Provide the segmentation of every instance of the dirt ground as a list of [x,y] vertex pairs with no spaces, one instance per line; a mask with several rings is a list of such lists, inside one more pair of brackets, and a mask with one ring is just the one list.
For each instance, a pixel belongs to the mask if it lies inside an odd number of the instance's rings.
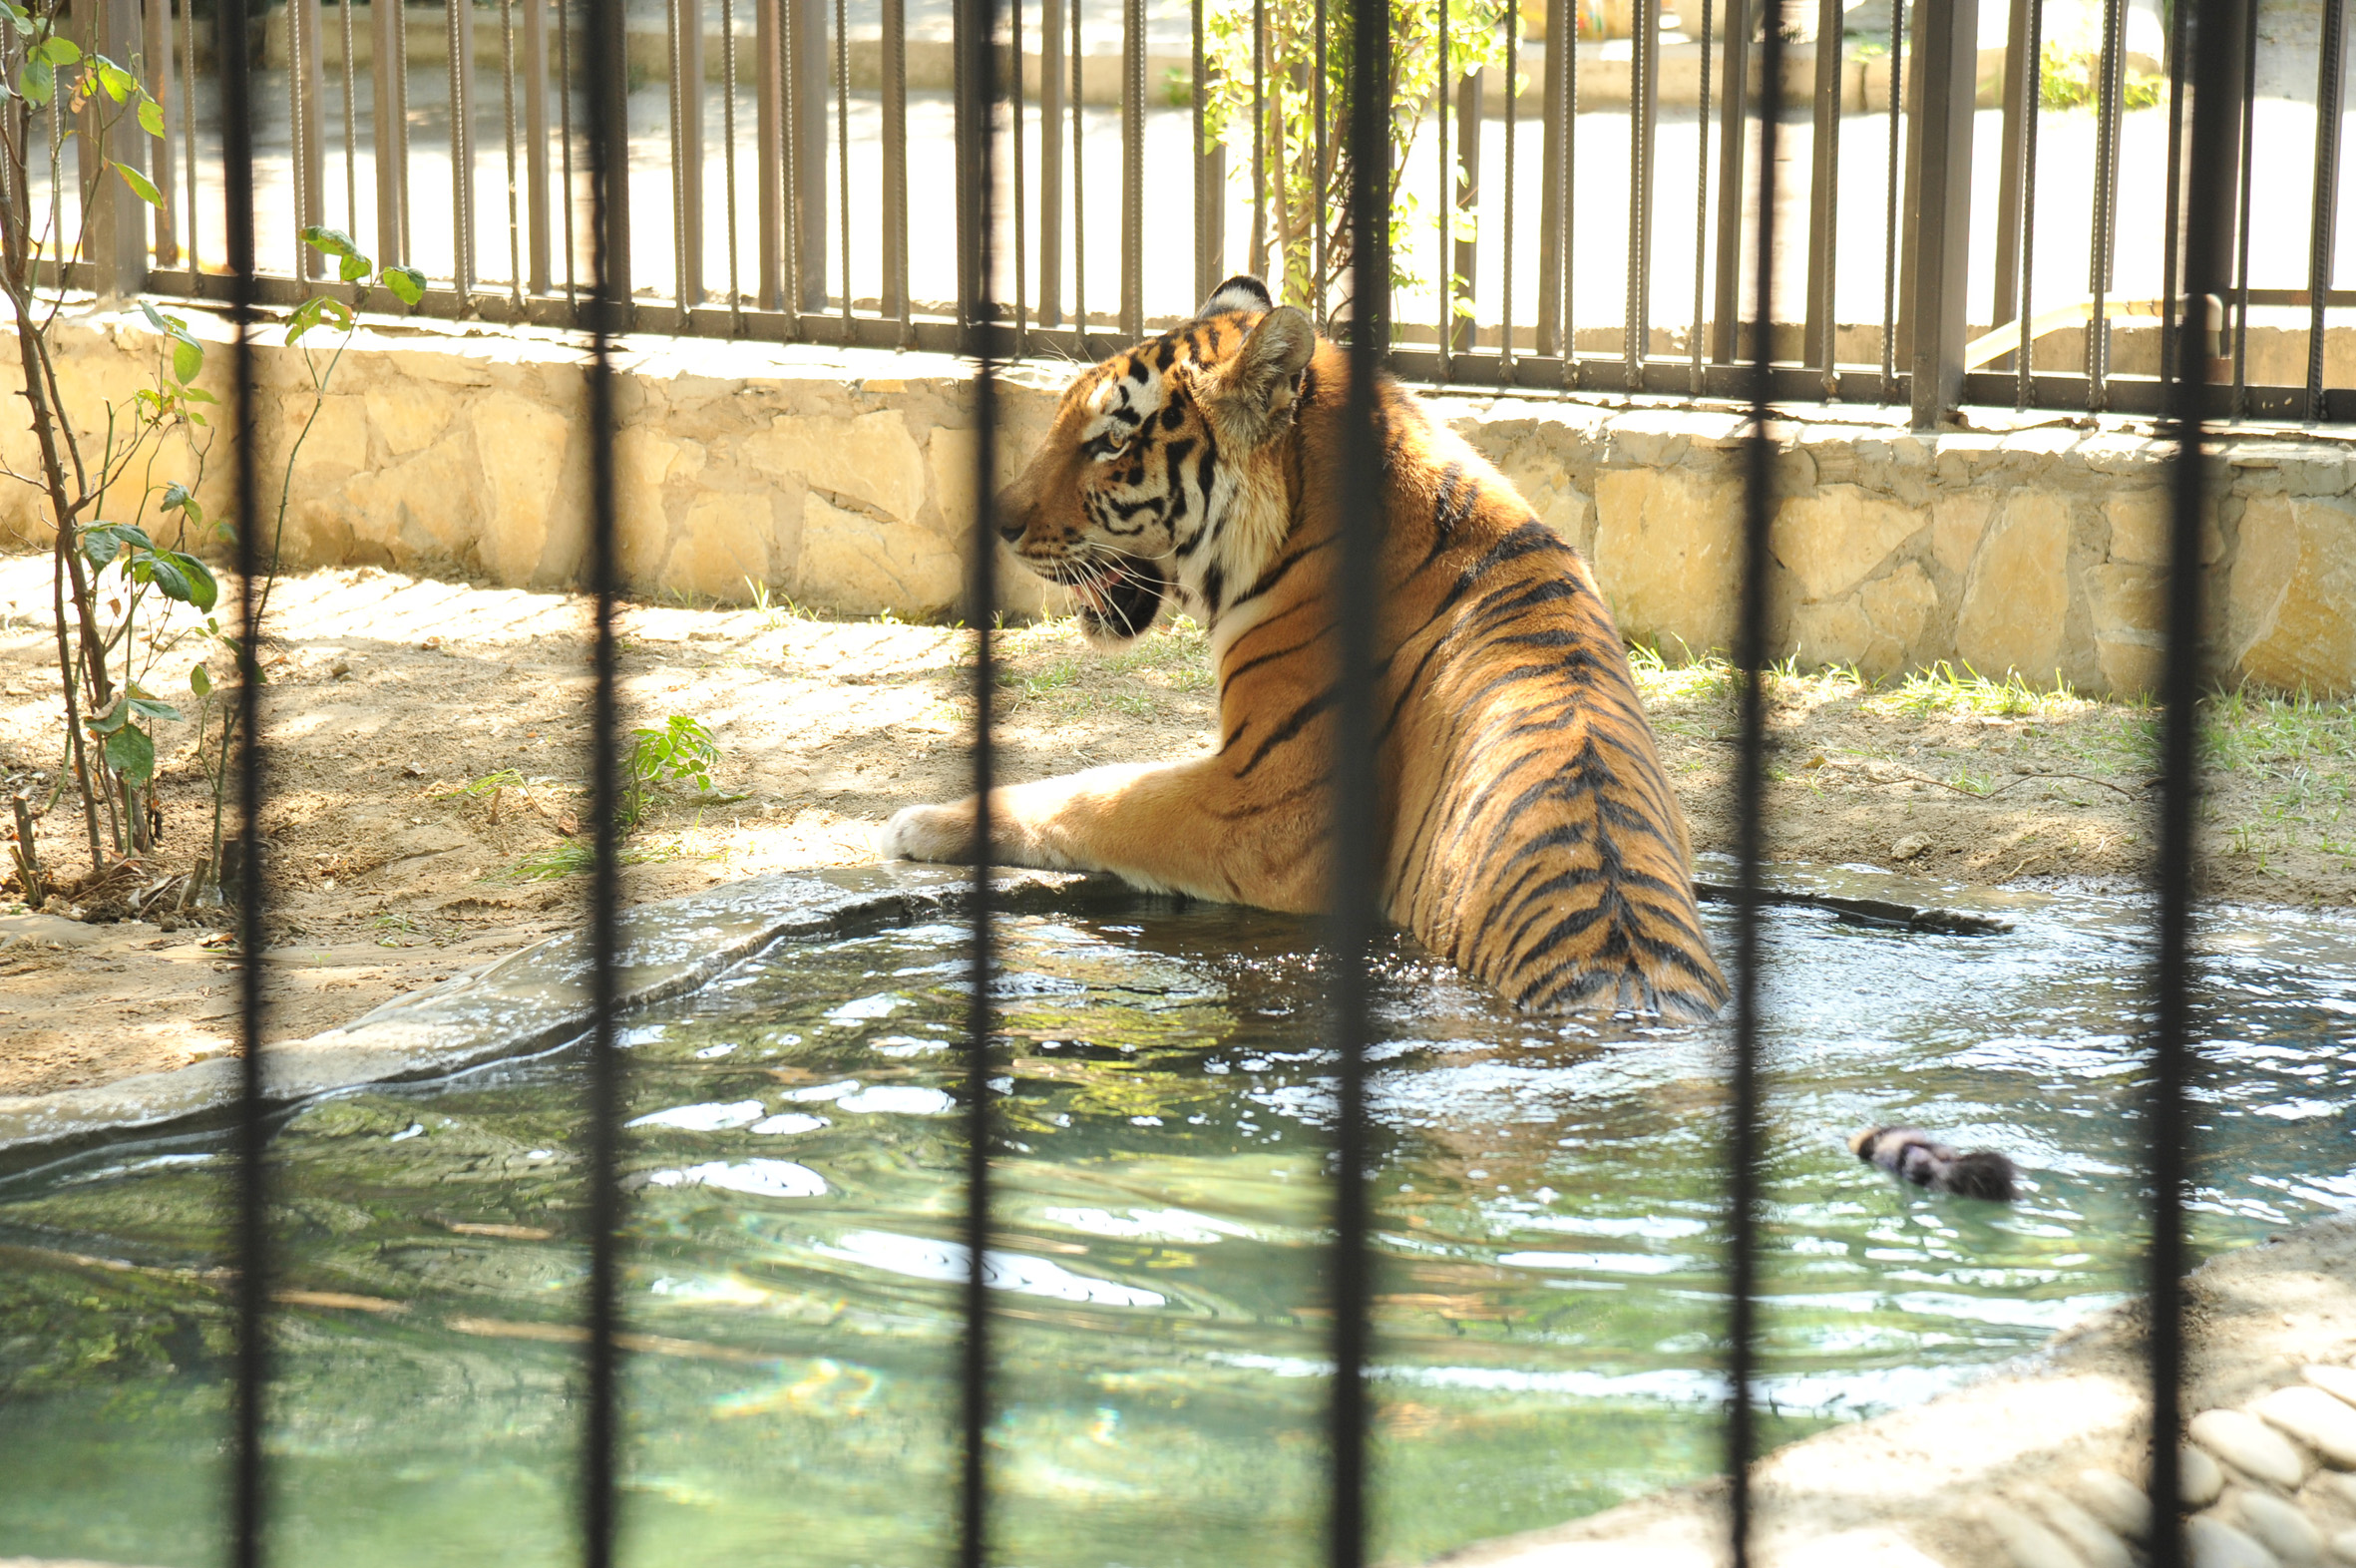
[[[303,1037],[574,924],[587,879],[577,874],[587,693],[582,600],[357,569],[282,581],[272,601],[267,696],[270,1039]],[[689,715],[710,729],[721,751],[711,793],[661,795],[629,847],[625,897],[643,903],[759,872],[872,861],[874,832],[898,806],[964,792],[969,634],[949,628],[814,618],[786,604],[763,610],[643,603],[622,614],[624,699],[631,724]],[[2154,710],[1935,674],[1872,690],[1838,674],[1778,677],[1773,686],[1772,854],[1780,858],[1877,864],[1974,884],[2128,881],[2145,875],[2151,837]],[[0,887],[0,1094],[37,1093],[168,1068],[231,1049],[233,977],[219,921],[88,923],[28,914],[13,881]],[[2220,901],[2356,904],[2356,707],[2241,695],[2211,703],[2203,835],[2205,890]],[[1099,763],[1181,756],[1209,745],[1214,690],[1202,633],[1182,622],[1111,658],[1086,648],[1069,622],[1041,622],[1001,637],[1001,770],[1017,780]],[[0,787],[48,802],[61,761],[47,557],[0,558]],[[1666,666],[1639,649],[1639,674],[1700,850],[1730,845],[1734,715],[1724,665]],[[163,723],[159,737],[165,827],[149,879],[185,870],[209,842],[210,797],[189,723]],[[208,649],[187,621],[147,644],[146,687],[191,709],[189,670]],[[37,827],[43,863],[68,877],[89,869],[78,803],[69,793]]]

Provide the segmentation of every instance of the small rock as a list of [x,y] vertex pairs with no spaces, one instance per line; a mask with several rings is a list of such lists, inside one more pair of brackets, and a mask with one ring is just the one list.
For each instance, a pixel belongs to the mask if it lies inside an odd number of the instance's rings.
[[2274,1426],[2316,1449],[2330,1464],[2343,1469],[2356,1469],[2356,1410],[2316,1385],[2294,1385],[2274,1390],[2250,1402],[2248,1409]]
[[2279,1560],[2254,1538],[2211,1514],[2202,1514],[2187,1520],[2184,1533],[2190,1568],[2280,1568]]
[[2324,1494],[2336,1500],[2341,1506],[2356,1510],[2356,1475],[2334,1474],[2323,1478],[2319,1485]]
[[2069,1545],[2088,1568],[2132,1568],[2132,1557],[2123,1541],[2097,1517],[2068,1498],[2045,1486],[2026,1487],[2021,1495]]
[[1927,839],[1923,836],[1910,834],[1900,838],[1892,845],[1890,853],[1892,860],[1902,862],[1912,859],[1920,855],[1929,847]]
[[2236,1495],[2236,1507],[2245,1531],[2290,1564],[2311,1564],[2320,1560],[2325,1544],[2321,1531],[2294,1506],[2265,1492],[2243,1491]]
[[1985,1506],[1985,1517],[1991,1530],[2004,1545],[2017,1568],[2085,1568],[2076,1553],[2054,1532],[2026,1514],[2003,1503],[1992,1502]]
[[2146,1537],[2150,1529],[2151,1511],[2148,1494],[2115,1472],[2099,1468],[2090,1468],[2079,1473],[2076,1489],[2077,1496],[2086,1509],[2116,1534],[2140,1540]]
[[2356,1563],[2356,1528],[2339,1532],[2331,1539],[2330,1547],[2333,1555],[2342,1562]]
[[2356,1405],[2356,1369],[2325,1365],[2310,1365],[2302,1369],[2302,1376],[2308,1383],[2321,1388],[2352,1405]]
[[332,662],[329,672],[332,678],[346,678],[350,674],[351,666],[348,660],[339,657]]
[[2305,1462],[2289,1441],[2252,1415],[2240,1410],[2212,1409],[2194,1416],[2187,1429],[2194,1440],[2209,1452],[2249,1476],[2285,1488],[2296,1488],[2305,1474]]
[[410,778],[425,778],[425,770],[414,762],[404,764],[401,770],[402,776]]
[[2205,1450],[2186,1444],[2179,1447],[2179,1500],[2185,1509],[2198,1509],[2213,1503],[2222,1492],[2224,1481],[2222,1469]]

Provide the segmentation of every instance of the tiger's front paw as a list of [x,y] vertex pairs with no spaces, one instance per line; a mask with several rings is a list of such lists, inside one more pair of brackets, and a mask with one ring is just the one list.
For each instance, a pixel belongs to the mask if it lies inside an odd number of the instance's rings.
[[879,836],[878,849],[885,858],[940,863],[971,863],[974,813],[970,804],[952,805],[920,805],[902,809],[889,820]]

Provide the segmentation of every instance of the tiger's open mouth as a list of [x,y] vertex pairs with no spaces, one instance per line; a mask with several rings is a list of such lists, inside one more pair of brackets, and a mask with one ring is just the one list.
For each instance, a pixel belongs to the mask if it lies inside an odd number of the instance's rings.
[[1083,632],[1092,639],[1125,642],[1140,636],[1152,625],[1170,587],[1157,562],[1128,560],[1113,568],[1075,573],[1066,580],[1083,601],[1080,616]]

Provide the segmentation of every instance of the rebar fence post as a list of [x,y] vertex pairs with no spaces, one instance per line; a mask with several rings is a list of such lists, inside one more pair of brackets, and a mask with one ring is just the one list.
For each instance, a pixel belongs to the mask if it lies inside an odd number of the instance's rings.
[[1576,0],[1544,0],[1545,55],[1541,88],[1541,148],[1538,287],[1534,350],[1539,356],[1569,352],[1569,344],[1560,338],[1562,316],[1561,279],[1563,257],[1562,226],[1567,196],[1565,135],[1562,117],[1567,100],[1562,70],[1572,56],[1563,29],[1575,28]]
[[1932,430],[1961,401],[1969,266],[1972,131],[1977,55],[1978,0],[1923,0],[1917,8],[1909,133],[1899,330],[1907,349],[1913,427]]
[[172,0],[145,0],[141,17],[144,63],[141,75],[157,105],[162,134],[154,139],[154,157],[149,171],[162,198],[150,215],[153,237],[152,265],[158,269],[174,267],[181,259],[176,223],[178,208],[173,153],[172,117],[176,92],[185,91],[187,84],[173,84]]
[[[547,37],[548,6],[560,0],[522,0],[524,24],[523,70],[528,230],[528,287],[533,296],[545,296],[552,291],[553,256],[549,151],[550,123],[548,104],[549,51]],[[570,192],[559,196],[558,209],[569,222]],[[560,91],[570,91],[570,84],[560,84]]]
[[[146,279],[149,251],[149,206],[106,165],[117,162],[145,176],[148,169],[147,137],[125,107],[94,93],[81,112],[76,147],[76,174],[90,206],[86,221],[86,253],[92,265],[92,288],[102,298],[119,298],[139,292]],[[140,48],[139,0],[95,0],[85,6],[77,26],[85,51],[120,61],[130,61]]]
[[372,144],[376,194],[376,253],[384,265],[409,263],[407,189],[408,144],[404,6],[397,0],[373,0],[371,18],[374,30],[372,56]]
[[[1191,103],[1194,196],[1194,299],[1207,300],[1225,275],[1225,196],[1226,180],[1224,144],[1212,145],[1209,138],[1210,67],[1205,42],[1204,0],[1192,0],[1190,17],[1193,75]],[[1042,235],[1050,211],[1042,177]],[[1062,0],[1046,0],[1051,15],[1059,15]],[[1041,240],[1042,267],[1050,264],[1045,238]],[[1042,300],[1047,283],[1042,278]]]
[[[826,103],[829,79],[828,0],[779,0],[789,17],[786,40],[789,228],[795,301],[788,308],[789,316],[823,314],[827,305],[828,200],[826,187]],[[798,324],[789,335],[799,336]]]
[[1836,312],[1839,153],[1841,114],[1843,10],[1839,0],[1818,0],[1813,64],[1811,172],[1809,191],[1809,234],[1802,362],[1819,370],[1826,399],[1837,393]]
[[883,288],[880,304],[885,314],[902,322],[904,343],[911,310],[908,276],[909,242],[906,23],[906,0],[882,0],[883,178],[881,225]]
[[1660,0],[1637,0],[1633,14],[1633,50],[1630,68],[1631,118],[1630,197],[1623,347],[1625,385],[1631,393],[1644,390],[1644,363],[1649,353],[1653,208],[1658,120],[1659,26]]
[[474,138],[473,132],[474,42],[471,0],[446,0],[449,104],[449,148],[453,212],[453,287],[458,297],[458,312],[462,317],[472,314],[478,261],[475,232]]
[[2306,420],[2319,423],[2326,417],[2324,383],[2326,309],[2332,287],[2337,221],[2346,45],[2345,21],[2346,0],[2324,0],[2322,34],[2319,52],[2308,286],[2309,323],[2306,368]]
[[[319,0],[288,0],[286,11],[290,57],[287,72],[296,215],[293,276],[309,279],[324,275],[325,255],[303,242],[300,231],[305,226],[326,224],[323,166],[324,75],[322,57],[322,20]],[[111,9],[123,0],[104,0]]]
[[1122,19],[1123,70],[1121,100],[1122,122],[1122,263],[1119,328],[1126,339],[1134,340],[1144,335],[1143,250],[1145,165],[1144,161],[1146,77],[1145,0],[1123,0]]
[[1733,364],[1739,357],[1745,196],[1743,179],[1749,110],[1750,33],[1760,0],[1727,0],[1727,13],[1720,126],[1720,158],[1711,359],[1719,364]]
[[704,299],[704,157],[702,12],[699,0],[669,0],[667,16],[672,198],[675,257],[675,298],[678,330],[686,331],[691,312]]

